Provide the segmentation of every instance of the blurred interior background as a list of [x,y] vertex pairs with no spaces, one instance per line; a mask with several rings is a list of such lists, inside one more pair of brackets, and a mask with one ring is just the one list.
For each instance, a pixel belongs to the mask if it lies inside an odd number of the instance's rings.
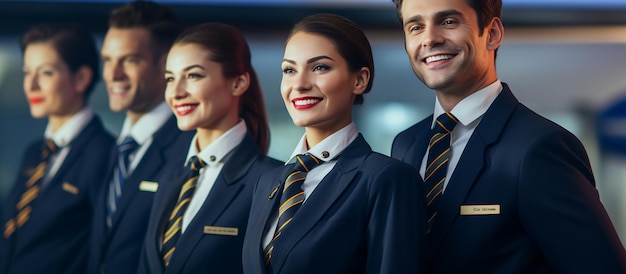
[[[497,65],[500,79],[509,84],[519,100],[534,110],[568,129],[582,140],[588,152],[594,169],[601,198],[622,238],[626,243],[626,115],[626,0],[504,0],[503,21],[505,25],[505,39],[498,55]],[[251,47],[253,62],[263,87],[271,128],[270,155],[285,161],[304,131],[293,125],[279,95],[280,69],[284,43],[289,28],[297,21],[307,15],[320,12],[336,13],[350,18],[365,29],[374,50],[376,76],[372,92],[365,96],[365,104],[356,110],[354,116],[360,130],[375,150],[388,155],[393,138],[397,133],[430,114],[434,103],[434,93],[423,85],[412,73],[404,48],[402,31],[396,16],[395,7],[390,0],[166,0],[157,2],[172,7],[186,25],[211,21],[228,23],[236,26],[244,32]],[[0,202],[4,198],[16,175],[22,153],[28,143],[42,135],[47,121],[31,119],[22,87],[22,57],[18,42],[21,34],[34,24],[48,22],[77,22],[91,29],[99,45],[105,33],[110,10],[126,2],[117,0],[105,1],[90,0],[58,1],[34,0],[0,1],[0,147]],[[110,112],[104,84],[100,82],[91,98],[91,104],[104,121],[110,131],[117,134],[121,128],[124,114]]]

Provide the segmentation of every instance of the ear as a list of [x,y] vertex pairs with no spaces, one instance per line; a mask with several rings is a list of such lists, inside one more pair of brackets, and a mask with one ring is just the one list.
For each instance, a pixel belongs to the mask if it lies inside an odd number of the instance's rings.
[[356,95],[360,95],[364,93],[366,89],[370,79],[370,69],[366,67],[362,67],[356,74],[355,84],[353,92]]
[[250,84],[250,74],[247,72],[238,76],[234,77],[232,85],[233,85],[232,91],[232,95],[235,96],[240,96],[247,91],[248,88]]
[[83,64],[74,74],[74,87],[77,92],[81,94],[85,93],[93,77],[93,72],[88,66],[84,65]]
[[497,17],[494,17],[486,30],[487,36],[487,49],[493,51],[499,48],[502,42],[504,34],[504,28],[501,19]]

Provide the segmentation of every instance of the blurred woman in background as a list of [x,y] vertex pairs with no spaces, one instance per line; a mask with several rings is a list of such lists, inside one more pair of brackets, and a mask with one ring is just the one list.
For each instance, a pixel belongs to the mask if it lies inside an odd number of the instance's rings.
[[43,137],[29,145],[23,157],[16,181],[4,204],[2,220],[3,235],[0,239],[0,273],[84,273],[88,238],[94,204],[106,166],[105,162],[115,140],[104,128],[101,121],[86,103],[98,79],[99,58],[92,34],[78,27],[69,25],[40,25],[32,28],[21,38],[21,48],[23,53],[24,91],[29,104],[31,115],[35,118],[47,118],[48,122]]

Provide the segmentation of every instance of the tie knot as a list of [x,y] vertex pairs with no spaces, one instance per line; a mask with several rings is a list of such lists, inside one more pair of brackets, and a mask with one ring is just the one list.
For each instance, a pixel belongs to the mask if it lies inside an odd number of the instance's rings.
[[42,156],[43,159],[46,159],[56,152],[58,150],[58,146],[54,143],[54,141],[50,139],[46,139],[43,145]]
[[320,164],[324,162],[313,155],[309,153],[305,153],[307,154],[300,154],[296,155],[296,164],[295,169],[298,170],[305,172],[308,172],[315,167]]
[[126,136],[128,137],[125,137],[121,144],[118,145],[118,151],[122,154],[127,155],[131,153],[133,151],[139,146],[137,142],[130,136]]
[[206,162],[205,162],[200,158],[196,156],[194,156],[189,159],[189,161],[188,166],[191,171],[196,172],[197,172],[202,168],[206,166]]
[[434,129],[435,132],[448,133],[450,133],[454,128],[458,122],[457,118],[449,112],[445,112],[447,113],[442,114],[438,117],[437,117]]

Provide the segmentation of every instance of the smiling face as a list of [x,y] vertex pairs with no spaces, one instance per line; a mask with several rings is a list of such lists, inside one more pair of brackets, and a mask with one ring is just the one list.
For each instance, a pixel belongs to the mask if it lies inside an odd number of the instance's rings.
[[121,29],[115,28],[110,28],[105,37],[101,51],[103,63],[103,78],[106,84],[109,97],[109,105],[112,111],[127,111],[138,114],[146,113],[163,100],[163,95],[165,84],[163,80],[163,63],[150,45],[151,41],[150,33],[146,29],[138,28]]
[[295,125],[307,128],[307,132],[312,128],[327,136],[347,125],[352,121],[352,106],[356,95],[362,94],[369,78],[363,79],[363,72],[364,68],[357,72],[350,72],[347,62],[338,52],[334,44],[328,39],[320,35],[300,31],[294,34],[288,41],[285,49],[284,58],[281,65],[283,73],[281,84],[281,93],[287,109]]
[[481,32],[478,26],[477,14],[469,5],[466,0],[404,0],[401,7],[405,37],[406,49],[412,67],[417,77],[429,87],[446,96],[453,96],[461,99],[498,79],[497,78],[494,61],[494,52],[499,46],[501,42],[502,31],[500,19],[496,18]]
[[238,108],[239,96],[243,93],[239,77],[227,79],[223,76],[222,67],[219,63],[211,61],[209,51],[196,44],[175,44],[169,52],[166,63],[165,79],[167,84],[165,94],[166,100],[176,116],[179,128],[183,130],[206,129],[225,132],[238,122]]
[[84,88],[82,91],[77,84],[74,75],[60,57],[58,53],[50,42],[30,43],[24,51],[24,58],[23,73],[24,71],[23,85],[25,94],[29,103],[31,115],[35,118],[52,117],[71,117],[71,115],[80,110],[84,104]]

